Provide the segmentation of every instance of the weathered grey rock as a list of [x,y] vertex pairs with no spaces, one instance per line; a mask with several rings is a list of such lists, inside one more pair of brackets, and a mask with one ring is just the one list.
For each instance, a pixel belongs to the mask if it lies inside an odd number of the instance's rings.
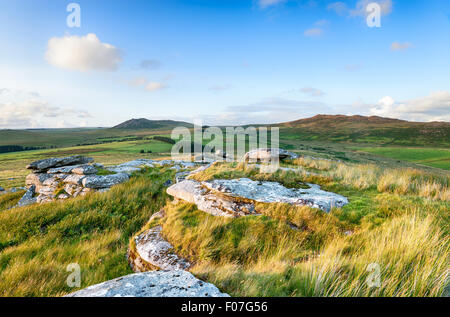
[[66,184],[64,187],[65,192],[74,197],[76,197],[80,194],[83,189],[83,187],[78,185],[72,184]]
[[65,157],[59,158],[52,158],[35,161],[27,166],[27,169],[30,169],[38,171],[46,171],[51,168],[71,165],[82,164],[86,164],[92,162],[94,159],[78,155],[76,156]]
[[[66,183],[76,185],[81,185],[83,180],[88,176],[82,175],[71,174],[64,179],[64,183]],[[90,175],[89,177],[91,177]]]
[[64,200],[70,198],[70,196],[66,194],[59,194],[57,198],[57,199],[62,200]]
[[33,204],[37,202],[37,198],[34,197],[36,187],[33,185],[28,188],[28,189],[21,199],[19,201],[16,206],[18,207],[22,207],[27,206]]
[[68,174],[72,172],[73,170],[74,169],[79,167],[81,165],[71,165],[67,166],[64,166],[52,168],[48,169],[47,173],[50,174]]
[[49,195],[41,194],[36,198],[38,204],[39,203],[43,203],[50,202],[54,201],[55,197],[53,194]]
[[219,195],[212,193],[200,183],[194,180],[185,180],[171,186],[167,189],[167,193],[172,196],[190,203],[196,204],[198,209],[215,216],[232,217],[237,217],[251,214],[255,214],[254,205],[252,202],[239,199],[225,195]]
[[153,163],[154,161],[153,160],[143,159],[137,159],[139,160],[135,160],[121,164],[116,166],[108,167],[107,170],[118,173],[126,173],[126,174],[130,175],[135,172],[140,170],[145,167],[154,167]]
[[307,184],[311,187],[308,189],[299,189],[287,188],[276,182],[261,182],[255,181],[246,178],[225,180],[214,180],[201,183],[209,189],[229,195],[234,197],[245,198],[260,202],[272,203],[275,202],[288,203],[294,205],[306,205],[314,208],[318,208],[328,212],[334,207],[342,207],[348,203],[348,199],[343,196],[333,193],[321,190],[319,185],[313,184]]
[[290,159],[294,159],[299,157],[295,153],[289,152],[285,150],[277,148],[261,148],[253,150],[248,152],[244,155],[243,162],[269,162],[274,159],[279,158],[279,160]]
[[93,175],[85,176],[82,181],[82,185],[87,188],[92,188],[96,189],[103,188],[107,188],[115,185],[121,183],[125,182],[129,180],[129,176],[127,174],[123,173],[119,173],[117,174],[101,176],[97,175]]
[[94,163],[91,165],[98,169],[103,169],[104,167],[104,165],[99,163]]
[[176,254],[173,249],[173,246],[162,237],[162,226],[158,226],[148,230],[137,236],[135,238],[136,251],[141,261],[148,263],[153,267],[164,270],[185,270],[190,267],[190,263],[186,260]]
[[99,284],[91,286],[83,290],[67,295],[67,297],[229,297],[229,295],[222,293],[213,285],[199,280],[190,273],[186,271],[150,271],[152,272],[137,273],[121,277]]
[[82,175],[88,175],[95,174],[99,171],[96,168],[91,165],[81,165],[81,166],[74,168],[72,171],[73,174]]
[[35,186],[36,190],[39,190],[40,187],[45,186],[43,183],[48,179],[52,177],[53,176],[45,173],[32,173],[26,176],[26,186],[28,187]]

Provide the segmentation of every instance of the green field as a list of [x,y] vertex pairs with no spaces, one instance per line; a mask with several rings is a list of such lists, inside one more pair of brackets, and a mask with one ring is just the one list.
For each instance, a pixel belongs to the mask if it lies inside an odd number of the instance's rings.
[[432,167],[448,170],[450,170],[450,149],[432,148],[420,148],[398,147],[366,147],[362,148],[358,148],[358,150],[389,158],[405,161]]

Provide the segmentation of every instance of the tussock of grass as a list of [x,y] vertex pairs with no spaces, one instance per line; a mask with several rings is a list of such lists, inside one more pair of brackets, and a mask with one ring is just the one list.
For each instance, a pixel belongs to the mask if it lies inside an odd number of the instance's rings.
[[[321,248],[318,254],[305,257],[293,264],[294,255],[299,255],[297,244],[288,237],[283,238],[272,252],[281,255],[268,258],[256,256],[253,264],[247,265],[234,261],[216,263],[212,261],[201,261],[191,270],[195,273],[235,296],[443,296],[448,275],[449,246],[448,239],[430,217],[423,217],[416,214],[406,214],[387,221],[381,226],[374,230],[363,231],[351,237],[341,237]],[[366,282],[373,271],[368,270],[373,262],[380,266],[380,287],[370,287]],[[270,250],[262,250],[261,253],[270,254]],[[249,250],[249,258],[256,255]]]
[[127,264],[126,253],[129,240],[133,234],[139,230],[152,214],[160,209],[165,203],[166,195],[162,184],[174,175],[172,171],[149,170],[132,178],[129,182],[113,187],[109,192],[101,194],[91,194],[83,197],[45,204],[12,209],[0,212],[0,296],[60,296],[76,290],[67,286],[66,280],[70,273],[66,271],[67,265],[77,263],[81,266],[82,288],[133,272]]
[[8,209],[16,205],[23,195],[24,195],[25,191],[19,191],[14,193],[10,193],[0,194],[0,214],[4,209]]

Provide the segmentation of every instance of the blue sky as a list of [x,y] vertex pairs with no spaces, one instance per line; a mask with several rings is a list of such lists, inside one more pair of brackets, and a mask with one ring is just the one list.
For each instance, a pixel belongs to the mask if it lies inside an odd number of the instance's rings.
[[[57,0],[0,0],[0,128],[62,127],[83,126],[112,126],[130,118],[194,120],[201,119],[206,124],[274,123],[308,117],[321,113],[375,115],[418,121],[450,121],[450,2],[445,0],[314,1],[288,0],[195,0],[191,1],[171,0],[122,1],[86,0],[71,1]],[[367,27],[365,12],[360,10],[370,2],[378,2],[382,9],[381,28]],[[81,28],[68,28],[66,6],[72,2],[79,3],[81,10]]]

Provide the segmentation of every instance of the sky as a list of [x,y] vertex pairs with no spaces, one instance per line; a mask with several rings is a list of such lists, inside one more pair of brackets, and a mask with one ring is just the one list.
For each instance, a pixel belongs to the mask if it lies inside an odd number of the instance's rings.
[[[200,120],[207,125],[228,125],[285,122],[313,116],[317,114],[374,115],[416,121],[450,121],[450,0],[352,0],[347,1],[305,0],[76,0],[0,0],[0,129],[85,127],[112,126],[131,118],[168,119],[189,121]],[[375,1],[380,7],[380,27],[369,27],[367,5]]]

